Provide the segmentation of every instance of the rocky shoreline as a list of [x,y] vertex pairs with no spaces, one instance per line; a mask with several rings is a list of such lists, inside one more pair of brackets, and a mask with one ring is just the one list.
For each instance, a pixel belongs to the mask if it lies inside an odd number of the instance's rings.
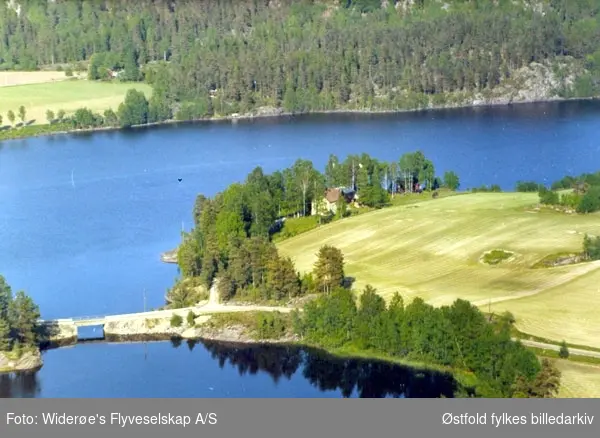
[[299,340],[294,336],[287,336],[276,339],[257,339],[250,333],[246,327],[240,324],[233,324],[222,327],[214,327],[210,322],[213,315],[200,315],[195,320],[193,326],[184,321],[180,327],[172,327],[169,318],[155,319],[139,319],[124,321],[108,321],[104,328],[105,339],[110,342],[149,341],[169,340],[175,338],[190,340],[201,339],[241,343],[289,343]]
[[14,353],[0,352],[0,373],[6,373],[20,371],[34,371],[42,367],[43,363],[39,349],[34,351],[26,351],[17,357]]
[[[433,110],[503,106],[533,103],[544,103],[568,101],[579,101],[598,100],[599,96],[583,98],[564,98],[551,94],[552,86],[556,85],[554,81],[545,77],[547,69],[535,68],[527,72],[531,76],[525,76],[525,81],[530,82],[529,86],[523,89],[499,89],[491,96],[485,96],[481,93],[477,93],[463,103],[430,104],[423,108],[401,109],[355,109],[341,108],[337,109],[301,112],[290,112],[278,107],[260,107],[247,114],[234,114],[226,116],[216,116],[185,121],[173,120],[168,120],[140,125],[135,125],[126,129],[136,129],[162,125],[185,124],[200,122],[212,122],[229,121],[234,123],[240,120],[247,120],[311,114],[319,114],[323,115],[332,114],[394,114]],[[13,139],[19,139],[44,136],[111,131],[116,131],[125,129],[117,126],[104,126],[93,128],[84,128],[41,133],[23,137],[16,137]],[[166,263],[176,263],[176,261],[166,261]],[[166,251],[165,255],[173,251]]]
[[165,263],[170,263],[177,264],[177,256],[178,248],[175,248],[175,249],[167,251],[161,254],[161,261]]

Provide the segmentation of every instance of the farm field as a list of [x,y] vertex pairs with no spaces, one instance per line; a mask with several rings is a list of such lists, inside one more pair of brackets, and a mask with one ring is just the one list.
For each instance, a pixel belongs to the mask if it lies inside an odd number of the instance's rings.
[[[300,272],[311,270],[320,246],[327,244],[340,248],[345,255],[347,275],[356,278],[355,288],[360,289],[370,283],[387,299],[397,290],[407,299],[418,296],[435,305],[449,304],[457,298],[467,299],[486,310],[511,310],[517,319],[517,328],[529,334],[585,345],[600,346],[600,318],[593,319],[598,309],[598,280],[600,276],[600,263],[596,262],[548,269],[531,269],[532,265],[546,256],[565,251],[580,251],[584,233],[596,234],[600,232],[600,215],[571,215],[550,211],[536,211],[533,207],[539,198],[536,193],[479,193],[449,197],[407,206],[388,208],[336,222],[284,241],[278,245],[283,254],[291,256]],[[513,257],[493,266],[480,262],[482,255],[495,248],[515,252]]]
[[21,105],[25,106],[27,113],[27,120],[37,124],[47,124],[46,111],[49,109],[55,112],[62,109],[68,114],[74,112],[77,108],[85,107],[100,113],[107,109],[112,108],[116,111],[117,107],[123,100],[127,90],[134,88],[144,92],[149,98],[151,91],[150,86],[142,83],[111,83],[95,82],[84,80],[69,80],[65,81],[23,85],[8,87],[0,87],[0,112],[4,119],[4,124],[7,124],[6,113],[12,109],[16,114]]
[[[70,78],[66,76],[64,71],[2,71],[0,74],[0,87],[4,87],[22,85],[44,83],[48,83],[67,80]],[[77,73],[73,74],[77,76]],[[85,74],[81,75],[85,77]]]
[[507,310],[514,314],[517,320],[516,326],[521,331],[545,338],[559,341],[563,339],[572,344],[587,345],[598,348],[600,343],[600,271],[599,269],[579,277],[567,284],[553,288],[532,296],[512,301],[505,301],[492,305],[492,310],[498,312]]
[[561,379],[561,385],[559,397],[564,398],[600,398],[600,366],[598,365],[579,363],[566,360],[556,360],[555,364],[562,374]]

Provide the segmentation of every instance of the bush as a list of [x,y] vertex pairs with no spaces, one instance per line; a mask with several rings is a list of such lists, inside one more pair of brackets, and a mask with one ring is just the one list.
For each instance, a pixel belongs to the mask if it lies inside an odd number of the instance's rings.
[[66,68],[65,72],[65,76],[70,77],[74,76],[73,75],[73,71],[71,67],[70,66]]
[[578,194],[574,193],[565,193],[560,196],[560,205],[566,207],[573,209],[576,209],[580,202],[581,202],[582,196]]
[[498,184],[494,184],[489,187],[487,185],[483,185],[479,187],[475,188],[474,187],[471,191],[474,193],[482,192],[483,193],[489,192],[498,193],[502,192],[501,188]]
[[577,213],[591,213],[600,210],[600,186],[596,186],[589,189],[583,196],[577,207]]
[[569,356],[569,350],[567,345],[565,341],[564,340],[561,344],[559,352],[559,357],[565,359],[567,359]]
[[174,314],[171,318],[170,323],[171,327],[181,327],[183,323],[183,319],[180,315],[176,314]]
[[516,185],[516,191],[519,192],[535,192],[540,190],[541,186],[537,183],[533,181],[518,181]]
[[551,190],[549,190],[545,187],[541,187],[538,192],[539,196],[539,200],[541,204],[548,205],[555,205],[559,204],[559,194]]
[[585,257],[590,260],[600,260],[600,237],[590,237],[585,234],[583,244],[583,252]]
[[255,335],[259,339],[279,339],[284,335],[287,329],[287,325],[285,317],[278,312],[261,312],[256,315]]
[[513,254],[513,253],[502,250],[492,250],[484,255],[483,259],[484,263],[492,265],[496,265],[505,260],[509,259]]
[[189,311],[189,312],[186,319],[189,326],[194,326],[195,324],[195,318],[196,318],[195,314],[191,311]]

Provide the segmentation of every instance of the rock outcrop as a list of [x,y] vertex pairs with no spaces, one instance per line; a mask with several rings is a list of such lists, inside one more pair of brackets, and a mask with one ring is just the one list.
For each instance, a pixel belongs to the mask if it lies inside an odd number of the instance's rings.
[[18,357],[12,352],[0,352],[0,372],[7,372],[20,371],[35,370],[42,367],[43,363],[39,350],[34,351],[27,351],[23,353]]

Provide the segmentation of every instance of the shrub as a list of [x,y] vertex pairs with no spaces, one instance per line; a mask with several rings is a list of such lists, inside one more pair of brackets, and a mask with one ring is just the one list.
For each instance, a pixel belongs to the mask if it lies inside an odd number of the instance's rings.
[[255,335],[259,339],[279,339],[284,335],[287,329],[286,318],[278,312],[261,312],[256,315]]
[[584,255],[587,259],[592,260],[600,260],[600,237],[589,237],[588,235],[584,235],[583,248]]
[[538,192],[539,196],[539,200],[541,204],[548,205],[555,205],[559,204],[559,194],[551,190],[549,190],[545,187],[541,187]]
[[171,318],[170,323],[171,327],[181,327],[183,323],[183,319],[180,315],[176,314],[174,314]]
[[189,311],[189,312],[186,319],[189,326],[194,326],[195,324],[195,318],[196,318],[195,314],[191,311]]
[[561,344],[559,352],[559,357],[565,359],[567,359],[569,356],[569,350],[567,345],[565,341],[564,340]]
[[513,254],[509,252],[502,250],[492,250],[484,255],[483,259],[484,263],[492,265],[496,265],[505,260],[510,258]]
[[600,210],[600,186],[596,186],[591,188],[584,194],[579,203],[577,207],[577,213],[591,213]]
[[65,72],[65,76],[70,77],[74,76],[73,75],[73,70],[70,66],[66,68]]
[[516,191],[519,192],[535,192],[540,190],[540,184],[537,183],[533,181],[518,181],[516,185]]
[[580,202],[581,202],[582,196],[578,194],[574,193],[565,193],[560,196],[560,205],[564,206],[569,208],[576,209]]

